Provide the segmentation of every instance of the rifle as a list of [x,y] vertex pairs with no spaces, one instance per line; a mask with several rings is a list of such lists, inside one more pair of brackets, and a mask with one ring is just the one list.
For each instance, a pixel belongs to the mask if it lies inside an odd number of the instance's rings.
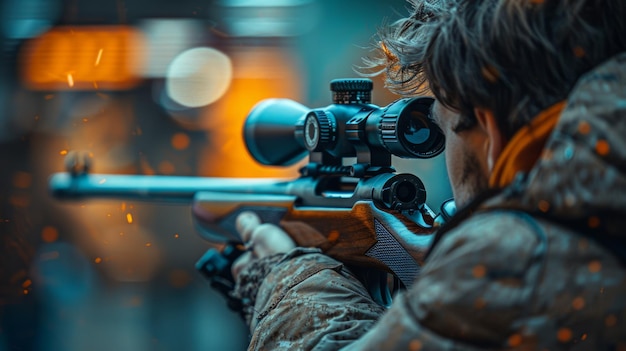
[[330,82],[334,102],[325,108],[312,109],[288,99],[268,99],[260,102],[250,112],[244,124],[243,136],[248,150],[254,159],[265,165],[286,166],[294,164],[308,155],[309,163],[301,168],[299,177],[291,180],[97,174],[88,174],[89,161],[76,156],[65,158],[68,172],[53,174],[49,182],[52,195],[59,199],[118,198],[173,202],[190,204],[194,222],[201,237],[213,243],[226,244],[221,250],[211,249],[195,265],[228,300],[231,307],[237,309],[240,304],[227,294],[234,287],[230,269],[231,263],[244,251],[241,239],[235,229],[235,218],[243,211],[255,211],[263,221],[281,226],[299,246],[320,248],[324,253],[352,267],[367,285],[373,297],[384,306],[392,302],[387,283],[387,274],[391,274],[399,287],[409,286],[417,275],[425,252],[432,240],[435,214],[426,204],[426,192],[422,181],[414,174],[397,174],[391,163],[391,155],[408,158],[431,158],[444,150],[444,135],[429,117],[433,99],[429,97],[401,98],[382,108],[370,103],[373,82],[368,79],[337,79]]

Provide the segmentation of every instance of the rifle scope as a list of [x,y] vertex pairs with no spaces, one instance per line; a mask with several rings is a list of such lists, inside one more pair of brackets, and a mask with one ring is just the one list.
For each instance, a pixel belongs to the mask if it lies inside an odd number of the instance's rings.
[[244,139],[248,150],[254,159],[264,165],[287,166],[299,161],[308,153],[312,161],[324,164],[338,164],[343,157],[357,157],[357,162],[375,166],[390,166],[391,155],[406,158],[431,158],[443,152],[445,142],[443,133],[430,117],[430,109],[434,100],[429,97],[401,98],[382,108],[370,103],[373,84],[370,79],[334,79],[330,84],[334,102],[327,107],[311,109],[297,102],[287,99],[269,99],[261,101],[251,110],[244,124]]

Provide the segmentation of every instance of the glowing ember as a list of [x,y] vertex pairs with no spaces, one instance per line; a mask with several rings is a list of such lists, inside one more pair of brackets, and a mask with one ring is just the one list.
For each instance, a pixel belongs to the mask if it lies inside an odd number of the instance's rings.
[[102,58],[103,48],[100,48],[98,52],[96,60],[94,66],[98,66],[100,64],[101,56]]
[[133,220],[132,214],[128,213],[126,215],[127,222],[130,224],[132,224]]

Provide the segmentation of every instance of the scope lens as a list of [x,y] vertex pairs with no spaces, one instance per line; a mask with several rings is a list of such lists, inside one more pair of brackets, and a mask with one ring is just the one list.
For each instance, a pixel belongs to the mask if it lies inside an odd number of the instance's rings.
[[[397,112],[397,118],[394,123],[390,123],[385,125],[389,130],[395,129],[394,134],[396,138],[383,138],[385,144],[393,154],[401,157],[418,158],[430,158],[438,155],[444,150],[445,144],[445,138],[440,128],[434,123],[430,117],[430,110],[434,99],[427,97],[417,97],[419,98],[397,100],[394,104],[393,109],[389,109],[388,113],[391,118]],[[383,117],[383,124],[388,117]],[[395,139],[397,142],[391,142]]]
[[412,119],[407,122],[404,129],[399,132],[402,133],[402,137],[410,143],[413,144],[422,144],[428,141],[430,134],[430,130],[427,125],[424,124],[422,118],[417,119]]
[[418,110],[412,110],[403,118],[399,121],[398,128],[398,136],[402,144],[419,157],[426,158],[432,157],[439,154],[443,149],[445,140],[441,131],[437,125],[433,123],[429,116],[422,111]]

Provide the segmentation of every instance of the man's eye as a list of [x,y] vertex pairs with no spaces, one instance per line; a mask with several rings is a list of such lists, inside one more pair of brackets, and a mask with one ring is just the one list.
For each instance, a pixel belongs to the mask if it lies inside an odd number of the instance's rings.
[[461,118],[458,122],[452,129],[453,132],[457,133],[457,134],[471,129],[476,125],[476,121],[472,120],[468,118]]

